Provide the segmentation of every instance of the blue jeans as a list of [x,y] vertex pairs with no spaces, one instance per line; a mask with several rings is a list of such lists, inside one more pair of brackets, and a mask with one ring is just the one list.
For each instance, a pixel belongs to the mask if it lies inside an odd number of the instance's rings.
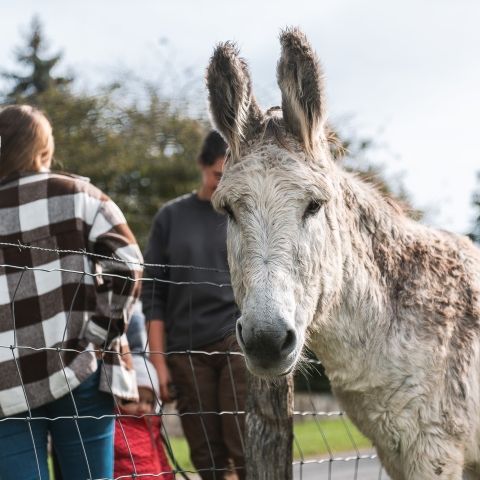
[[[8,420],[0,421],[0,480],[49,480],[48,468],[47,435],[49,431],[60,466],[64,480],[81,480],[113,477],[113,446],[114,418],[93,419],[73,418],[55,420],[35,419],[37,417],[53,418],[66,416],[71,417],[76,414],[70,393],[50,403],[32,410],[32,421]],[[98,391],[100,368],[72,392],[79,416],[92,416],[113,415],[113,398],[109,394]],[[26,412],[13,417],[27,417]]]

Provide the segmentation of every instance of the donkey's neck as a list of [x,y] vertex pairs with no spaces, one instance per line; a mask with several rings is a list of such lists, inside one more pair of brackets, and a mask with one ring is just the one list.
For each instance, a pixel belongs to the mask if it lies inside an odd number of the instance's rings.
[[343,260],[343,275],[341,292],[336,300],[328,327],[320,330],[325,335],[319,340],[322,359],[331,375],[347,376],[353,380],[365,371],[365,364],[376,360],[371,358],[371,353],[381,354],[382,350],[377,346],[384,344],[392,317],[389,278],[396,267],[395,258],[403,257],[399,251],[406,242],[406,238],[413,233],[409,230],[413,224],[394,203],[385,198],[374,188],[349,174],[344,174],[339,190],[344,193],[337,201],[338,223],[341,230],[341,249]]
[[408,219],[394,201],[383,196],[378,190],[354,176],[346,173],[342,179],[343,183],[341,190],[343,194],[339,200],[340,204],[338,209],[342,217],[339,222],[343,226],[342,249],[344,265],[343,285],[341,303],[355,311],[357,316],[359,307],[363,305],[369,308],[359,308],[364,315],[367,322],[374,313],[378,316],[384,315],[388,304],[389,282],[396,274],[399,267],[397,260],[404,257],[403,248],[415,234],[415,224]]
[[[403,382],[409,375],[418,379],[418,364],[424,373],[433,371],[454,352],[463,351],[469,359],[475,331],[480,317],[480,290],[478,286],[480,267],[480,256],[469,240],[452,234],[428,228],[410,220],[394,203],[385,198],[372,187],[347,174],[343,174],[337,189],[343,194],[331,208],[335,209],[341,234],[340,250],[343,262],[342,287],[329,316],[318,319],[315,351],[319,354],[337,391],[369,391],[388,382]],[[389,368],[378,369],[378,365],[394,365],[398,375],[394,378]]]

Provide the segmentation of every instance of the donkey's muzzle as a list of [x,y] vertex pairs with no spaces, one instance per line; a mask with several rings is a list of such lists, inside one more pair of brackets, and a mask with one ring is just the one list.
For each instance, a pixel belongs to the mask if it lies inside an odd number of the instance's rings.
[[240,318],[237,322],[237,338],[240,345],[247,358],[247,363],[255,365],[263,369],[272,369],[276,370],[296,351],[297,343],[297,335],[295,330],[289,326],[286,321],[280,319],[275,325],[270,325],[267,327],[259,327],[258,324],[248,325]]

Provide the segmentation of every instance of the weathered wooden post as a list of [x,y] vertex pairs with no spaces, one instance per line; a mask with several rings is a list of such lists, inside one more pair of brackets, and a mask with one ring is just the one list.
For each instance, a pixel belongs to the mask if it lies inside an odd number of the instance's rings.
[[273,383],[262,380],[248,373],[248,391],[246,403],[246,427],[245,456],[247,480],[291,480],[293,476],[292,462],[293,458],[292,446],[293,442],[293,380],[291,375],[277,379]]

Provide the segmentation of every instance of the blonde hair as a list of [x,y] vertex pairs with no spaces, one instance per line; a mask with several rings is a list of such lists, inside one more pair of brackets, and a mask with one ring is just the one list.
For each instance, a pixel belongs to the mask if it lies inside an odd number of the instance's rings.
[[50,166],[54,150],[54,143],[51,126],[45,114],[36,108],[26,105],[16,105],[6,107],[0,110],[0,178],[16,172],[33,171],[38,171],[46,166]]

